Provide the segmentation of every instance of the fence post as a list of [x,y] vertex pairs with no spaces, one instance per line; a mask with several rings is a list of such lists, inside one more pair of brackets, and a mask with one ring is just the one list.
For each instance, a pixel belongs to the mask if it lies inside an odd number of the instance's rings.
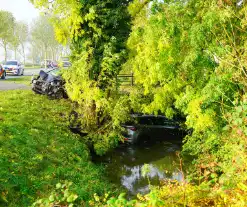
[[131,74],[131,86],[135,85],[134,84],[134,80],[133,71]]

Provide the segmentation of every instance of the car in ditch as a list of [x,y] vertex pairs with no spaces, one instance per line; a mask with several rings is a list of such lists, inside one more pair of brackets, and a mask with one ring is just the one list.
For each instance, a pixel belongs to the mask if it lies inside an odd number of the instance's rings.
[[23,68],[21,63],[19,61],[15,60],[10,60],[6,62],[3,66],[3,67],[5,70],[7,75],[23,75],[24,73],[24,68]]
[[163,140],[180,139],[184,136],[185,132],[184,131],[180,126],[180,122],[176,120],[169,119],[164,116],[158,115],[159,116],[152,115],[148,115],[132,114],[132,121],[121,126],[125,128],[125,133],[123,133],[124,138],[125,142],[132,143],[130,144],[135,144],[148,141]]
[[2,66],[1,64],[0,67],[0,77],[1,79],[5,79],[6,75],[6,71],[5,70]]
[[61,69],[57,68],[53,69],[52,69],[47,72],[43,71],[45,70],[40,70],[40,72],[38,76],[36,77],[32,77],[31,82],[33,91],[38,94],[43,94],[55,99],[67,98],[67,94],[64,86],[65,82],[62,77],[61,74]]

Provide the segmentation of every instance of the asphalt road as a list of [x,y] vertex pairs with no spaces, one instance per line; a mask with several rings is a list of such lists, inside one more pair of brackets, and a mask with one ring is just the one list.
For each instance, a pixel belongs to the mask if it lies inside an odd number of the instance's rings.
[[38,68],[40,69],[24,69],[24,74],[25,75],[21,76],[7,75],[6,79],[17,78],[24,77],[22,76],[27,76],[38,75],[40,70],[43,69],[41,70],[46,70],[42,68]]
[[[0,91],[3,90],[7,90],[24,89],[30,89],[30,86],[27,86],[27,85],[14,82],[7,82],[4,80],[0,80]],[[34,75],[38,75],[40,70],[43,68],[38,68],[40,69],[25,69],[24,71],[24,75],[22,76],[18,76],[8,75],[6,76],[6,80],[14,78],[17,79],[15,78],[20,78],[24,76],[29,77],[30,77],[30,81],[31,80],[31,76]]]
[[0,80],[0,91],[8,90],[23,89],[30,89],[30,86],[28,86],[24,84],[20,84],[13,82],[4,82],[4,80]]

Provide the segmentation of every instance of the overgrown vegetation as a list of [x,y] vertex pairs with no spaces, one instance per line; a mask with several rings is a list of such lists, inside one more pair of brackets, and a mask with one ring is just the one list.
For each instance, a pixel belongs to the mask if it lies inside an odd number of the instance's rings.
[[[93,140],[96,151],[101,154],[120,140],[121,129],[120,124],[128,119],[130,111],[159,114],[164,114],[168,117],[172,117],[178,113],[186,117],[186,126],[193,129],[193,133],[186,137],[183,153],[195,156],[194,166],[188,178],[191,183],[178,185],[168,185],[150,194],[158,197],[164,205],[210,206],[225,205],[246,206],[247,179],[246,175],[247,135],[246,127],[247,123],[246,115],[246,83],[247,73],[246,50],[247,2],[239,0],[187,0],[143,1],[139,0],[129,1],[91,1],[61,0],[53,1],[52,9],[48,0],[33,0],[34,3],[52,13],[57,36],[60,41],[65,41],[69,36],[72,41],[73,67],[65,75],[69,97],[78,104],[77,110],[83,118],[81,123],[84,129],[89,132],[89,137]],[[115,81],[116,76],[121,71],[134,72],[135,86],[125,94],[121,94],[116,86]],[[149,203],[150,199],[144,201],[145,205],[157,206],[159,203]],[[122,202],[121,197],[119,203],[115,205],[133,205]],[[59,20],[59,12],[64,13]],[[193,186],[195,180],[199,185]],[[130,31],[130,22],[132,26]]]
[[38,96],[27,90],[22,91],[21,90],[0,92],[0,144],[1,148],[0,153],[0,206],[11,206],[15,207],[20,206],[30,206],[34,201],[47,195],[57,183],[69,181],[74,183],[72,189],[80,197],[77,200],[78,204],[83,205],[88,201],[92,199],[94,193],[98,193],[102,195],[106,192],[111,189],[111,185],[103,179],[103,169],[95,166],[89,161],[90,157],[88,150],[84,143],[81,141],[79,137],[71,133],[68,128],[67,116],[71,109],[71,104],[65,100],[53,101],[49,100],[44,96]]

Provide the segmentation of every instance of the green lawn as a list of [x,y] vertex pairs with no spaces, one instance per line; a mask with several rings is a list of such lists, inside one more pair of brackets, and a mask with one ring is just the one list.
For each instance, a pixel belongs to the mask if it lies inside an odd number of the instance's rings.
[[72,134],[68,128],[66,119],[71,108],[71,104],[66,100],[49,100],[44,96],[35,95],[29,90],[23,91],[19,90],[9,91],[0,92],[0,189],[0,206],[23,207],[29,206],[36,200],[41,197],[46,197],[58,182],[63,182],[66,180],[73,182],[73,191],[77,193],[81,202],[88,201],[95,192],[100,195],[109,190],[110,186],[104,179],[103,169],[94,165],[89,160],[89,153],[87,148],[77,135]]
[[6,80],[3,81],[8,82],[19,83],[27,85],[31,85],[31,77],[30,76],[26,76],[13,78],[8,78],[8,75],[6,79]]
[[24,69],[38,69],[42,67],[40,65],[36,65],[32,66],[33,65],[27,65],[29,66],[24,66]]

